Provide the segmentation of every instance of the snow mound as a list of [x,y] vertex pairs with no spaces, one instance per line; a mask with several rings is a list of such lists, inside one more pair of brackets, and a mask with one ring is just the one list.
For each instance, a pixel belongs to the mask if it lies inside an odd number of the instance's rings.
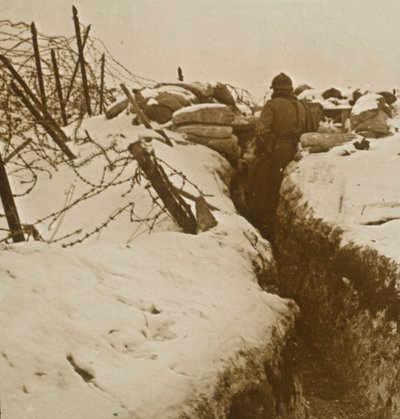
[[302,191],[305,200],[308,201],[316,216],[326,221],[339,226],[344,229],[344,239],[357,243],[361,243],[376,249],[395,260],[400,262],[400,250],[398,238],[400,234],[400,199],[398,177],[398,170],[400,150],[400,134],[380,139],[370,139],[370,150],[356,150],[351,142],[342,146],[338,146],[326,153],[308,155],[300,162],[296,171],[290,174],[299,186]]
[[[213,212],[219,224],[207,232],[196,235],[184,235],[166,213],[164,223],[131,238],[137,227],[132,221],[133,212],[123,212],[95,234],[66,248],[58,244],[30,242],[0,246],[0,351],[2,412],[5,418],[39,418],[43,419],[160,418],[197,417],[196,409],[202,403],[217,413],[228,409],[227,400],[249,383],[236,372],[244,368],[250,355],[259,354],[260,368],[263,372],[263,359],[273,359],[279,345],[283,345],[294,323],[296,308],[292,302],[262,291],[256,280],[256,272],[263,266],[273,266],[271,248],[236,211],[228,196],[229,165],[221,156],[205,147],[175,144],[173,148],[153,139],[155,154],[172,168],[171,180],[193,194],[198,193],[194,183],[206,194],[207,201],[220,209]],[[155,132],[132,126],[130,117],[122,114],[108,122],[105,117],[92,118],[67,129],[76,139],[73,148],[78,157],[72,166],[64,163],[55,168],[44,164],[38,172],[37,185],[30,193],[16,199],[23,221],[34,223],[45,240],[65,244],[70,239],[56,240],[76,231],[89,232],[127,203],[144,218],[153,201],[143,180],[131,187],[137,166],[127,151],[128,145],[142,136],[157,137]],[[23,191],[25,171],[11,175],[15,191]],[[233,385],[224,389],[222,398],[213,397],[222,378]],[[47,216],[76,201],[76,205],[55,219]],[[179,134],[169,133],[171,137],[179,140]]]

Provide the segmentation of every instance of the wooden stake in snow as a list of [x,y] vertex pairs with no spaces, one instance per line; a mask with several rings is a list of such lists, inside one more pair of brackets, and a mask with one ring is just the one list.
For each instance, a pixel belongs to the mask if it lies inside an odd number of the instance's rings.
[[63,123],[64,126],[68,125],[68,122],[65,109],[65,105],[64,101],[63,96],[61,81],[60,79],[58,66],[56,58],[55,52],[52,48],[51,51],[51,55],[54,74],[55,77],[56,87],[58,97],[60,106],[60,110]]
[[203,196],[199,196],[196,200],[196,206],[197,228],[197,232],[203,232],[208,230],[214,227],[218,224],[217,221],[212,213],[208,204]]
[[170,139],[165,132],[161,129],[153,129],[148,118],[139,106],[136,101],[132,94],[125,85],[124,83],[121,83],[120,86],[123,91],[127,97],[132,106],[140,121],[146,128],[151,129],[152,129],[163,137],[168,145],[172,147],[173,147],[173,145]]
[[11,83],[11,88],[14,92],[21,100],[35,118],[36,122],[42,125],[48,133],[69,159],[73,159],[76,157],[67,146],[65,143],[68,140],[65,134],[52,117],[47,110],[37,98],[22,77],[20,76],[11,63],[4,55],[0,54],[0,59],[13,77],[15,81],[17,81],[25,93],[25,94],[17,87],[15,83]]
[[183,72],[181,67],[178,67],[178,80],[181,82],[185,81],[184,80]]
[[143,140],[139,140],[129,146],[129,150],[137,161],[140,167],[163,202],[168,211],[185,233],[196,234],[197,230],[197,223],[190,207],[176,191],[173,185],[172,185],[163,169],[158,163],[154,154],[148,151]]
[[[65,103],[67,103],[70,97],[74,83],[76,75],[78,71],[80,62],[79,57],[75,65],[74,69],[69,86],[67,92],[66,98],[65,99]],[[89,25],[86,30],[86,31],[83,42],[82,43],[82,48],[84,49],[85,46],[88,38],[91,27],[91,25]]]
[[21,225],[11,189],[6,172],[2,158],[0,153],[0,194],[7,221],[11,234],[14,243],[25,241],[23,230]]
[[99,105],[100,109],[99,113],[102,114],[103,112],[104,92],[104,82],[105,62],[105,56],[104,52],[101,59],[101,63],[100,88],[100,103]]
[[36,28],[34,23],[32,23],[31,26],[32,40],[34,51],[35,61],[37,73],[39,87],[42,105],[46,108],[47,107],[46,98],[45,88],[44,84],[43,75],[41,64],[41,61],[39,47],[37,37],[37,33]]
[[92,115],[88,85],[86,71],[84,56],[82,40],[81,38],[80,25],[77,8],[73,5],[73,16],[75,28],[77,42],[79,57],[80,66],[81,68],[82,80],[86,105],[86,109],[89,116],[93,116]]
[[14,82],[11,83],[11,88],[13,91],[20,99],[33,116],[36,122],[40,123],[50,136],[63,152],[69,159],[73,159],[76,157],[68,147],[65,143],[67,139],[65,135],[55,122],[51,120],[45,119],[19,88],[18,88]]

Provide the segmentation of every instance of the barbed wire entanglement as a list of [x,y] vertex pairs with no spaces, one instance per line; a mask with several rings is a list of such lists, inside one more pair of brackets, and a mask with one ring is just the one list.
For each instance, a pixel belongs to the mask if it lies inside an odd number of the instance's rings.
[[[128,216],[131,222],[137,224],[128,241],[147,231],[151,231],[162,218],[168,216],[162,203],[150,188],[144,188],[150,199],[151,204],[144,215],[138,212],[132,197],[134,188],[144,180],[127,149],[126,141],[112,137],[105,147],[87,132],[86,138],[78,135],[83,117],[87,110],[83,92],[83,78],[79,68],[79,56],[76,37],[48,36],[39,33],[33,24],[11,22],[7,20],[0,20],[0,53],[3,59],[0,63],[0,132],[1,154],[7,165],[8,176],[19,182],[18,191],[13,194],[18,199],[30,194],[45,177],[52,179],[61,170],[68,170],[74,179],[65,194],[65,200],[62,206],[47,214],[26,225],[22,218],[22,226],[26,237],[40,240],[43,236],[48,243],[60,243],[64,246],[72,246],[100,233],[112,222],[123,215]],[[100,102],[104,107],[114,101],[121,82],[138,88],[155,86],[156,81],[136,75],[114,59],[102,41],[90,36],[90,26],[80,25],[92,116],[101,113]],[[62,117],[60,97],[57,91],[57,83],[54,62],[56,62],[69,132],[68,138],[80,149],[78,158],[68,161],[40,123],[23,103],[11,87],[15,79],[5,64],[7,60],[37,98],[42,101],[43,87],[45,94],[45,108],[58,125],[66,125]],[[63,232],[63,221],[68,212],[82,207],[85,201],[105,193],[114,188],[119,188],[118,193],[125,199],[119,202],[95,225]],[[0,241],[9,242],[12,238],[9,229],[0,228]],[[42,87],[38,75],[38,56],[43,77]],[[90,173],[92,165],[96,166],[96,176]],[[34,37],[38,46],[35,52]]]
[[[28,195],[36,185],[47,183],[49,187],[49,194],[53,193],[55,187],[59,187],[61,181],[55,181],[55,186],[51,186],[51,179],[59,176],[65,183],[64,195],[57,190],[58,196],[64,196],[63,200],[58,199],[51,212],[47,207],[40,211],[43,215],[34,219],[29,215],[30,222],[26,223],[26,217],[22,220],[23,229],[26,239],[41,240],[51,243],[58,243],[65,247],[70,247],[82,243],[91,238],[98,238],[110,224],[121,221],[124,226],[131,226],[124,233],[124,241],[127,245],[142,235],[152,232],[159,224],[173,219],[166,209],[163,202],[144,175],[127,148],[126,138],[121,134],[114,134],[107,137],[107,146],[104,141],[97,141],[87,132],[86,139],[80,135],[74,139],[80,150],[80,156],[73,160],[55,164],[54,159],[42,156],[42,152],[32,142],[19,153],[19,158],[7,162],[8,175],[14,179],[21,179],[24,186],[23,191],[14,195],[19,198]],[[156,161],[164,168],[165,172],[178,191],[188,187],[202,193],[181,171],[175,169],[162,160]],[[0,228],[0,243],[10,243],[12,239],[9,229]],[[107,207],[99,211],[95,206],[103,206]],[[87,220],[89,211],[93,214]],[[59,151],[55,149],[49,153]]]
[[[109,225],[126,216],[133,227],[126,239],[127,244],[144,233],[153,231],[158,224],[171,217],[162,201],[146,180],[127,149],[127,139],[116,133],[110,134],[106,140],[103,135],[93,136],[85,129],[85,115],[99,115],[105,107],[115,101],[122,83],[137,89],[157,86],[157,81],[136,75],[114,59],[102,41],[91,36],[91,27],[83,25],[77,20],[75,36],[48,36],[39,32],[34,24],[0,20],[0,155],[6,166],[7,174],[17,186],[13,191],[13,196],[21,200],[32,197],[36,199],[37,194],[32,194],[41,184],[50,185],[46,181],[61,175],[66,178],[62,186],[65,196],[50,209],[46,208],[29,215],[23,214],[17,233],[22,229],[26,239],[43,240],[49,243],[59,243],[66,248],[99,236]],[[96,203],[97,198],[106,196],[115,199],[99,217],[82,224],[67,221],[87,211],[87,200]],[[182,173],[168,166],[166,162],[159,162],[178,190],[186,186],[196,189]],[[9,211],[0,212],[0,242],[12,242],[13,234],[4,225]],[[236,97],[250,104],[253,100],[247,92],[232,87]],[[143,193],[149,196],[143,200]],[[83,62],[86,73],[81,68]]]
[[[82,76],[78,68],[79,56],[77,46],[76,37],[52,36],[47,36],[33,29],[37,32],[37,42],[40,55],[40,61],[43,74],[47,108],[54,118],[61,123],[61,111],[56,86],[54,67],[51,53],[53,49],[58,68],[64,101],[65,110],[68,122],[72,122],[81,116],[85,109],[83,98]],[[115,100],[114,94],[122,82],[141,87],[152,86],[157,82],[134,74],[114,59],[102,41],[90,36],[90,26],[80,25],[84,48],[85,65],[87,70],[88,87],[94,115],[100,113],[100,100],[101,68],[104,55],[104,106]],[[0,53],[10,60],[13,66],[34,92],[40,97],[40,88],[37,73],[37,65],[33,45],[32,25],[20,22],[14,24],[8,20],[0,20]],[[4,65],[0,65],[0,101],[1,135],[3,140],[9,140],[13,134],[22,134],[32,127],[32,119],[9,88],[12,78]]]

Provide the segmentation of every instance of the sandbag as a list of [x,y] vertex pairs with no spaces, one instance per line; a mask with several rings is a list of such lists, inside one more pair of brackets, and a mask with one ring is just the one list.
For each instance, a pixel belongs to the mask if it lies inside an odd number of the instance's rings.
[[191,134],[202,137],[209,138],[226,138],[231,136],[233,132],[232,126],[223,125],[189,124],[187,125],[178,126],[175,130],[181,133]]
[[232,135],[232,136],[228,138],[218,139],[210,139],[206,145],[212,149],[221,153],[225,155],[231,159],[235,160],[239,158],[241,153],[241,150],[239,146],[238,140],[236,136]]
[[365,136],[369,138],[376,138],[388,135],[390,131],[387,123],[388,119],[388,115],[384,111],[379,109],[380,110],[375,110],[367,111],[356,117],[351,116],[351,125],[355,132]]
[[202,104],[198,105],[193,105],[182,109],[174,113],[172,121],[174,125],[178,125],[195,123],[221,125],[231,125],[234,119],[234,114],[230,108],[223,104]]
[[324,133],[310,132],[302,135],[300,139],[301,146],[304,148],[315,148],[321,151],[327,151],[332,148],[340,145],[350,141],[356,138],[356,135],[349,133]]
[[186,106],[189,106],[194,103],[198,103],[198,98],[191,92],[179,86],[173,85],[163,85],[153,88],[145,88],[138,92],[135,96],[139,105],[150,119],[162,124],[163,124],[171,120],[174,112]]
[[147,116],[150,120],[155,121],[158,123],[163,124],[171,120],[173,113],[173,111],[169,108],[165,106],[161,105],[157,102],[153,101],[149,103],[151,104],[145,106],[144,111]]
[[223,104],[225,104],[234,108],[236,108],[236,103],[231,93],[227,87],[227,86],[221,83],[217,82],[214,87],[214,98],[219,102]]
[[207,138],[189,134],[184,137],[189,141],[194,142],[194,143],[206,146],[226,156],[231,160],[235,160],[240,157],[240,149],[238,140],[236,136],[232,135],[226,138],[212,139]]
[[129,100],[127,98],[124,98],[117,100],[108,106],[105,110],[105,115],[107,119],[111,119],[117,116],[127,108],[129,104]]

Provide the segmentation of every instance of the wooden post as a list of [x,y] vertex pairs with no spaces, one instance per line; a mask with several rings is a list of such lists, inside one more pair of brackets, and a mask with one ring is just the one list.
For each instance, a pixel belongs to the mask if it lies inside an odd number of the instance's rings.
[[51,56],[53,68],[55,79],[57,93],[59,101],[61,115],[63,123],[63,127],[64,126],[68,125],[68,122],[67,118],[64,104],[62,88],[57,61],[56,58],[55,52],[52,48],[51,51]]
[[32,40],[34,51],[35,60],[37,72],[38,81],[40,93],[42,105],[46,108],[47,108],[45,88],[44,84],[42,68],[41,63],[39,47],[37,37],[37,33],[36,28],[34,23],[32,22],[31,26]]
[[[144,124],[146,128],[151,129],[153,129],[148,118],[139,106],[136,101],[132,94],[125,85],[124,83],[121,83],[120,86],[123,91],[127,97],[132,106],[140,121],[140,122]],[[161,129],[154,129],[154,131],[158,133],[165,139],[167,144],[172,147],[173,147],[173,143],[172,142],[165,132]]]
[[86,109],[89,116],[92,116],[92,114],[90,102],[90,98],[87,79],[85,64],[83,49],[82,39],[81,38],[80,25],[79,21],[78,12],[75,6],[73,6],[73,16],[75,28],[77,42],[79,58],[82,77],[82,80],[86,105]]
[[[75,65],[75,66],[71,79],[67,92],[66,98],[65,99],[65,103],[67,103],[70,97],[75,79],[79,66],[80,62],[79,57]],[[83,50],[85,46],[88,38],[91,27],[91,25],[90,24],[87,28],[82,45]]]
[[21,242],[25,241],[23,231],[11,189],[2,158],[0,153],[0,194],[7,221],[11,234],[14,243]]
[[41,124],[54,141],[69,159],[74,159],[76,157],[67,146],[65,142],[67,139],[65,135],[61,129],[54,123],[43,117],[40,113],[24,94],[15,84],[13,81],[11,84],[11,88],[15,94],[19,97],[22,102],[31,113],[36,121]]
[[183,72],[181,68],[182,67],[178,67],[178,79],[181,83],[182,82],[184,81]]
[[[20,89],[13,82],[11,85],[12,91],[19,96],[21,100],[30,111],[38,123],[42,125],[57,144],[63,151],[70,160],[76,157],[74,155],[64,143],[68,140],[64,132],[62,131],[43,105],[36,97],[23,79],[14,68],[9,60],[4,55],[0,54],[0,61],[2,61],[13,77],[23,89],[28,97],[26,97]],[[29,101],[29,97],[32,100],[33,104]],[[41,115],[39,111],[41,111],[43,115]]]
[[105,63],[105,54],[103,53],[101,60],[101,71],[100,90],[100,112],[98,113],[102,114],[103,112],[104,93],[104,89]]
[[150,154],[143,142],[143,139],[129,145],[129,150],[137,161],[140,167],[163,202],[166,208],[171,215],[183,229],[185,233],[196,234],[197,228],[197,223],[189,205],[185,202],[181,196],[175,191],[174,187],[169,180],[162,167],[158,164],[154,153]]

